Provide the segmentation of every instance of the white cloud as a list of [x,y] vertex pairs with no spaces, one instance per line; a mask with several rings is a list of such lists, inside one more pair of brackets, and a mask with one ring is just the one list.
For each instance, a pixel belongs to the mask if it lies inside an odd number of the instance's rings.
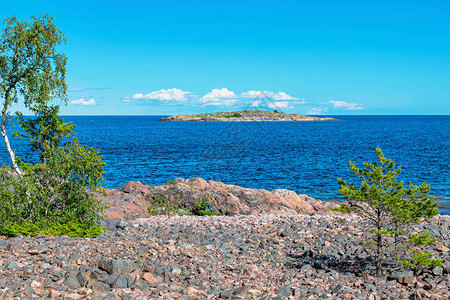
[[232,91],[231,91],[226,88],[221,88],[223,89],[212,89],[211,92],[208,93],[201,98],[200,101],[203,102],[213,101],[219,99],[232,98],[236,98],[236,94]]
[[185,95],[190,94],[190,92],[184,91],[180,89],[174,88],[170,89],[163,89],[156,91],[151,92],[147,94],[138,93],[134,95],[133,95],[132,99],[134,100],[138,100],[142,99],[149,100],[170,101],[170,100],[181,101],[186,101],[187,99]]
[[349,103],[344,101],[329,101],[328,103],[332,105],[335,108],[349,110],[361,110],[364,108],[360,105],[362,104],[353,103]]
[[324,114],[324,111],[322,109],[318,108],[313,108],[306,113],[309,115],[320,115]]
[[251,101],[250,106],[251,107],[258,107],[262,102],[263,101],[253,100],[255,101]]
[[224,88],[220,89],[213,89],[208,93],[199,99],[199,103],[204,104],[202,105],[225,106],[231,106],[237,103],[238,101],[237,97],[238,98],[234,92],[227,89],[227,88]]
[[289,95],[284,92],[278,92],[278,93],[267,91],[256,91],[250,90],[250,91],[242,93],[241,96],[245,98],[250,98],[265,97],[269,98],[273,100],[300,100],[300,99]]
[[285,109],[289,107],[289,102],[287,101],[278,101],[276,102],[272,102],[268,103],[268,107],[272,109]]
[[74,100],[70,102],[70,104],[77,105],[83,105],[87,106],[92,105],[96,105],[96,101],[95,99],[91,99],[87,100],[84,98],[79,98],[81,99]]

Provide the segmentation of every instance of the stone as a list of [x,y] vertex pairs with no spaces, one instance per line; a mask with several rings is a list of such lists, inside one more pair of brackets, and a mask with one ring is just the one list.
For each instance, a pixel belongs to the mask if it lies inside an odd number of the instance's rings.
[[439,266],[435,266],[432,270],[432,272],[433,274],[438,276],[443,275],[443,267]]
[[392,273],[388,276],[388,280],[397,280],[398,283],[405,284],[413,284],[416,282],[416,278],[414,275],[413,271],[407,270],[409,271],[396,271]]
[[98,295],[102,295],[103,296],[107,294],[110,288],[109,286],[104,283],[99,281],[99,282],[94,283],[91,288],[94,293],[94,294]]
[[150,286],[154,286],[158,285],[159,282],[158,281],[151,273],[144,273],[142,277],[143,277],[143,278]]
[[446,252],[450,251],[450,249],[444,245],[442,245],[436,249],[442,252]]
[[115,287],[118,288],[127,288],[128,286],[128,282],[126,277],[122,275],[119,275],[114,284]]
[[50,288],[49,291],[48,298],[54,299],[55,298],[59,298],[61,294],[62,293],[54,289]]
[[77,279],[81,286],[84,287],[86,286],[89,280],[89,274],[85,271],[79,271],[76,276]]
[[109,285],[113,285],[115,281],[115,278],[111,275],[106,272],[99,273],[101,274],[96,275],[97,280],[98,280]]
[[18,264],[15,262],[10,262],[7,267],[7,269],[12,270],[18,270],[19,268]]
[[289,286],[285,286],[280,288],[279,288],[276,293],[278,297],[281,297],[285,299],[291,296],[293,296],[293,292],[291,287]]
[[114,272],[114,270],[113,261],[109,259],[103,259],[101,260],[100,260],[98,265],[99,269],[103,270],[107,272],[112,275]]
[[69,289],[74,290],[81,287],[81,286],[77,278],[76,274],[72,273],[73,274],[70,274],[68,278],[64,281],[64,283]]
[[313,268],[308,264],[304,265],[303,265],[300,270],[302,272],[307,272],[312,270]]
[[103,298],[103,300],[120,300],[120,298],[115,292],[111,291],[112,292],[108,292]]
[[135,263],[132,260],[119,258],[112,261],[113,267],[113,272],[115,272],[123,275],[128,274],[134,271],[136,267]]

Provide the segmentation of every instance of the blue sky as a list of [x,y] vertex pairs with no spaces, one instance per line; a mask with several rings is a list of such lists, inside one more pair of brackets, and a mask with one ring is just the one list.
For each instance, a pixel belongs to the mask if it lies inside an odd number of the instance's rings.
[[233,110],[265,106],[292,113],[340,115],[351,114],[450,114],[450,1],[383,0],[373,1],[263,1],[199,1],[195,0],[173,1],[116,1],[112,0],[42,1],[21,0],[17,1],[2,1],[1,18],[13,16],[27,20],[31,15],[50,14],[55,18],[55,23],[66,35],[68,44],[59,48],[68,57],[67,80],[69,87],[69,104],[61,109],[64,115],[162,115]]

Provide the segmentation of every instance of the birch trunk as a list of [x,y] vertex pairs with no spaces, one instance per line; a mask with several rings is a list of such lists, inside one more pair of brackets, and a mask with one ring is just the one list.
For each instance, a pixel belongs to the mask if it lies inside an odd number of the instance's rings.
[[4,105],[2,112],[2,124],[1,133],[6,145],[7,150],[10,156],[13,167],[15,171],[19,176],[23,173],[18,167],[15,160],[15,154],[10,145],[9,139],[6,132],[6,114],[8,103],[9,98],[7,94],[6,97]]

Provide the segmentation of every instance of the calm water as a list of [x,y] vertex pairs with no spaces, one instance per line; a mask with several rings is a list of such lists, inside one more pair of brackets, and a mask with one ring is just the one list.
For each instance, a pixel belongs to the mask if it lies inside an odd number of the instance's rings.
[[[378,144],[387,157],[393,158],[403,169],[401,180],[418,184],[425,181],[431,185],[433,194],[440,200],[441,212],[450,214],[449,166],[450,162],[450,116],[339,116],[343,121],[335,122],[159,122],[160,116],[79,116],[65,118],[77,124],[76,133],[83,144],[100,148],[106,162],[104,186],[111,188],[120,187],[131,180],[153,185],[163,184],[177,177],[201,177],[207,180],[215,180],[251,188],[263,188],[267,189],[286,188],[324,200],[341,199],[337,192],[336,177],[352,178],[347,163],[351,160],[360,164],[364,161],[374,161],[376,157],[374,149]],[[18,151],[20,145],[15,141]]]

